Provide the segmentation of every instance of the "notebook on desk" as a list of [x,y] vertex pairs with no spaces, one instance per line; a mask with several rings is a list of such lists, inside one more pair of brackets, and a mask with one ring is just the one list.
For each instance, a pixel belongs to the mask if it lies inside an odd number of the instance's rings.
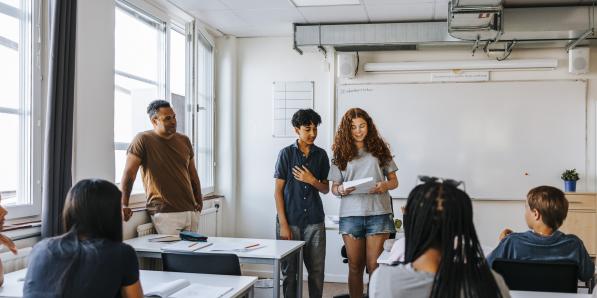
[[168,297],[179,298],[193,297],[206,298],[216,298],[221,297],[233,289],[230,287],[226,287],[212,286],[195,283],[191,284],[188,280],[183,279],[179,279],[169,282],[160,283],[149,288],[145,295],[149,297],[159,297],[164,298]]

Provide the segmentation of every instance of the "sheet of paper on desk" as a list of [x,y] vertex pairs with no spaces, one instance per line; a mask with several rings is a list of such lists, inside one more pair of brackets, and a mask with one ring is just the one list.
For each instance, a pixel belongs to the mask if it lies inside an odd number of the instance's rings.
[[216,243],[207,250],[212,251],[223,251],[242,252],[251,251],[256,249],[260,249],[266,246],[259,243]]
[[343,187],[345,190],[349,188],[353,187],[356,189],[351,194],[368,193],[370,189],[375,186],[376,183],[371,176],[366,178],[358,179],[357,180],[347,181],[343,183]]
[[168,252],[168,251],[179,252],[191,252],[196,251],[202,248],[212,245],[214,243],[208,242],[200,242],[184,241],[181,241],[161,247],[161,250]]

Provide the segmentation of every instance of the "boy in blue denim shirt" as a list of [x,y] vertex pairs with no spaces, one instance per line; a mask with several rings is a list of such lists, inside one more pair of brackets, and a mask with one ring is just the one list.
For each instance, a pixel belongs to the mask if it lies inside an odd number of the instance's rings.
[[525,208],[525,219],[530,230],[522,233],[514,233],[507,228],[500,233],[500,242],[496,249],[486,258],[491,267],[494,260],[498,258],[521,260],[567,261],[576,263],[578,267],[578,280],[587,281],[594,275],[595,266],[581,240],[575,235],[565,234],[558,230],[567,216],[568,208],[568,202],[563,192],[555,187],[547,186],[540,186],[530,190],[527,196],[527,202]]
[[[329,193],[329,185],[327,178],[330,167],[327,153],[322,149],[314,145],[317,134],[317,127],[321,122],[321,117],[311,109],[298,110],[293,116],[292,124],[298,136],[298,140],[280,151],[275,168],[275,200],[277,212],[277,224],[276,233],[277,239],[286,240],[297,240],[306,241],[303,249],[304,257],[304,262],[308,272],[309,298],[322,298],[324,276],[325,254],[325,235],[324,212],[319,192],[324,193]],[[302,286],[302,276],[297,276],[297,261],[282,262],[282,272],[284,276],[283,289],[285,298],[296,297],[296,286]]]

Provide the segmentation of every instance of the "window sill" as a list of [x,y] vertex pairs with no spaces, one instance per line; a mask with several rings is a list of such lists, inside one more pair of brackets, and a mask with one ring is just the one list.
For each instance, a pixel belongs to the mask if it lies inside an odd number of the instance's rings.
[[224,196],[222,195],[211,193],[212,194],[208,194],[203,197],[203,201],[205,201],[217,199],[224,198]]
[[[133,210],[131,211],[136,212],[147,211],[146,206],[144,201],[137,201],[129,203],[129,207]],[[207,201],[219,199],[224,198],[224,197],[225,196],[217,194],[211,193],[209,194],[204,196],[203,199],[204,202]]]
[[2,232],[10,231],[29,228],[33,227],[37,227],[41,226],[41,217],[39,216],[34,216],[32,217],[27,217],[15,219],[7,220],[4,225]]
[[9,238],[14,241],[41,236],[41,220],[39,216],[23,218],[7,220],[2,230],[2,233]]

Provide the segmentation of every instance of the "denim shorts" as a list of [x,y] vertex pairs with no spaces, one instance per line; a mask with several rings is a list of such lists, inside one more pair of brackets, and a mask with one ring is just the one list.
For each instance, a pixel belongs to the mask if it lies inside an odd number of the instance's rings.
[[383,215],[360,216],[341,217],[339,223],[339,233],[343,235],[350,235],[356,238],[363,238],[377,234],[395,233],[396,232],[393,219],[393,214],[381,214]]

